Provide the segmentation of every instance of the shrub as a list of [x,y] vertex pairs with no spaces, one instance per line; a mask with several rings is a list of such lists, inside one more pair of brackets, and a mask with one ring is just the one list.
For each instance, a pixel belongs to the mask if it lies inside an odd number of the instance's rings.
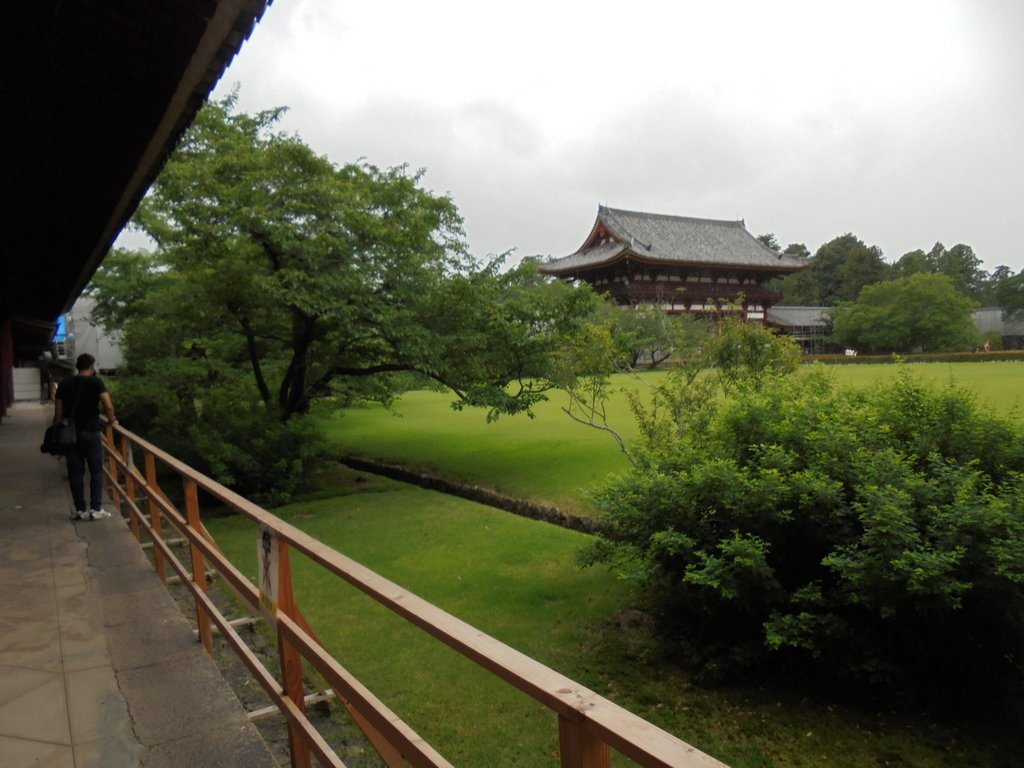
[[903,370],[893,382],[869,391],[839,390],[820,367],[741,388],[684,416],[701,429],[680,429],[643,450],[631,473],[609,482],[592,496],[611,531],[587,556],[589,560],[617,560],[655,596],[663,627],[689,660],[708,676],[769,669],[813,674],[880,692],[958,692],[1020,689],[1024,666],[1024,440],[1020,427],[983,413],[968,393],[953,387],[928,390]]
[[239,401],[222,390],[206,394],[198,420],[189,428],[188,433],[198,466],[202,467],[218,481],[259,502],[273,506],[286,503],[297,489],[309,483],[324,465],[329,449],[309,417],[294,417],[283,423],[275,410],[267,409],[260,400]]
[[221,483],[258,502],[270,504],[284,504],[298,488],[313,481],[317,470],[325,464],[329,451],[328,444],[317,431],[311,418],[298,416],[283,423],[278,414],[266,408],[255,392],[243,384],[222,382],[207,386],[199,398],[191,396],[194,387],[184,382],[176,389],[174,377],[128,377],[118,382],[114,395],[125,426]]

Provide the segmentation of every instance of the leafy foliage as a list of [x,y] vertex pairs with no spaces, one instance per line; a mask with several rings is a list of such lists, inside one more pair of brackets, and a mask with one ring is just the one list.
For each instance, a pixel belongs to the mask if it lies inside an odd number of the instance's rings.
[[[263,480],[244,452],[272,434],[259,464],[278,466],[282,456],[294,456],[297,439],[287,428],[265,426],[273,421],[298,423],[319,401],[341,406],[360,398],[386,400],[409,386],[429,384],[453,391],[456,404],[485,407],[491,420],[500,414],[527,412],[546,395],[552,348],[594,305],[589,291],[541,281],[532,263],[503,271],[501,257],[481,266],[466,253],[460,216],[452,200],[421,188],[421,175],[359,163],[338,166],[319,156],[298,138],[273,130],[281,109],[250,115],[234,112],[234,97],[204,107],[137,212],[135,223],[158,245],[154,254],[117,252],[108,257],[93,286],[102,323],[124,332],[128,386],[122,399],[137,396],[153,410],[145,419],[153,439],[178,441],[179,436],[208,452],[209,470],[240,489],[263,488]],[[302,474],[293,465],[278,475]],[[298,425],[295,434],[308,437],[308,428]]]
[[621,306],[608,299],[597,305],[587,325],[602,327],[606,329],[612,345],[607,351],[614,359],[609,361],[611,367],[622,372],[634,370],[642,366],[653,369],[666,362],[675,352],[694,346],[705,333],[705,324],[694,315],[670,315],[660,305],[641,303]]
[[608,301],[598,305],[588,321],[562,337],[562,344],[554,359],[552,381],[569,396],[569,404],[561,409],[573,420],[606,432],[613,437],[624,454],[630,458],[630,452],[623,438],[608,420],[607,402],[613,394],[611,376],[617,373],[634,373],[645,353],[652,369],[673,355],[678,363],[689,367],[693,362],[693,353],[708,337],[706,325],[695,316],[671,316],[656,306],[646,305],[619,306]]
[[[759,386],[767,377],[794,370],[799,363],[801,353],[796,345],[759,325],[727,317],[709,329],[688,318],[676,329],[674,349],[677,366],[667,372],[665,381],[653,387],[648,402],[635,391],[625,391],[647,445],[662,439],[662,432],[683,428],[685,414],[695,405],[713,397],[714,389],[719,386],[727,390],[739,385]],[[635,460],[625,441],[607,419],[607,402],[612,393],[611,374],[632,370],[624,362],[621,349],[614,339],[614,324],[589,323],[568,337],[558,356],[556,383],[569,395],[569,405],[562,410],[576,421],[610,433],[629,460]]]
[[679,415],[684,427],[662,432],[645,446],[632,472],[611,481],[593,495],[612,532],[589,553],[590,560],[614,560],[655,595],[664,625],[688,659],[710,676],[760,669],[812,674],[886,693],[895,691],[991,694],[1022,689],[1024,662],[1024,434],[1016,424],[985,415],[964,390],[928,390],[903,371],[894,382],[865,391],[836,388],[821,368],[796,376],[763,377],[757,386],[738,386],[728,398],[691,398]]
[[788,374],[796,370],[800,362],[801,350],[787,338],[779,336],[756,323],[747,323],[732,319],[726,319],[720,323],[712,336],[688,362],[688,369],[710,370],[719,378],[724,389],[728,392],[739,386],[758,388],[775,376]]
[[957,244],[947,250],[941,242],[937,242],[927,256],[927,262],[932,271],[949,277],[958,291],[963,294],[975,297],[981,292],[987,274],[981,269],[982,263],[968,244]]
[[881,251],[875,246],[868,246],[850,232],[821,245],[816,252],[811,266],[804,277],[793,276],[782,286],[787,303],[832,306],[841,301],[853,301],[864,287],[882,281],[888,277],[888,266],[883,260]]
[[976,304],[957,290],[951,278],[943,274],[918,273],[910,276],[869,286],[863,290],[856,302],[840,305],[834,312],[833,338],[841,344],[870,352],[899,352],[922,351],[927,352],[969,349],[978,334],[971,316]]
[[[981,260],[969,245],[959,243],[948,249],[939,241],[928,250],[917,249],[906,253],[892,264],[887,264],[880,249],[866,245],[849,232],[820,246],[810,268],[790,275],[778,283],[786,305],[831,306],[856,301],[865,287],[886,281],[922,274],[947,275],[958,292],[985,306],[1006,306],[1005,284],[1013,275],[1013,271],[1005,265],[998,266],[990,274],[983,270]],[[807,250],[801,244],[792,244],[784,252],[808,256]],[[774,241],[773,235],[762,235],[762,242]]]
[[1024,316],[1024,272],[1019,274],[1007,276],[996,288],[996,297],[1005,314],[1009,318],[1018,319]]

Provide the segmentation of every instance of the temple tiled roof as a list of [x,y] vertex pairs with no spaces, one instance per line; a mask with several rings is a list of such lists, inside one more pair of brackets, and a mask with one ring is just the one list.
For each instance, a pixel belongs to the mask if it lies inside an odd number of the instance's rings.
[[553,275],[563,275],[609,264],[626,257],[650,263],[723,265],[775,270],[781,272],[793,272],[808,266],[808,259],[777,252],[765,246],[747,231],[742,221],[713,220],[628,211],[600,206],[592,234],[602,225],[614,239],[610,242],[583,248],[572,254],[549,262],[541,267],[541,271]]

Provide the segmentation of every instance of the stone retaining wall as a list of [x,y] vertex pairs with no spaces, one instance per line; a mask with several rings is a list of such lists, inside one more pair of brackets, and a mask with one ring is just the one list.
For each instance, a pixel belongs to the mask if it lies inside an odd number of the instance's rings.
[[370,459],[349,456],[341,459],[342,463],[353,469],[380,475],[428,489],[456,496],[532,519],[540,520],[572,530],[593,534],[601,531],[602,526],[589,518],[564,514],[556,507],[507,496],[479,486],[457,483],[402,466],[388,464]]

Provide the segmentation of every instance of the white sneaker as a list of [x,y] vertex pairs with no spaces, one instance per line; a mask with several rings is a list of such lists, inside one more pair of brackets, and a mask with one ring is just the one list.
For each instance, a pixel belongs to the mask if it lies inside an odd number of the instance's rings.
[[106,518],[110,518],[112,514],[102,509],[97,510],[91,510],[89,513],[89,519],[94,520]]
[[72,521],[80,521],[85,519],[87,514],[85,511],[75,511],[71,516]]

